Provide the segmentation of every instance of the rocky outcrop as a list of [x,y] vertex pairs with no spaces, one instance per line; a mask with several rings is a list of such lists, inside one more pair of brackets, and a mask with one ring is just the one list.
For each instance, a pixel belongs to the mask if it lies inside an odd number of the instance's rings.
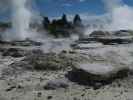
[[17,46],[41,46],[43,44],[40,42],[34,41],[27,38],[28,39],[17,41],[8,41],[0,40],[0,45],[4,45]]
[[45,70],[43,71],[49,70],[53,71],[60,70],[64,70],[68,69],[72,66],[73,66],[74,59],[75,60],[77,60],[72,58],[74,57],[69,57],[67,56],[63,53],[58,54],[52,53],[44,53],[40,50],[36,50],[38,51],[33,51],[33,54],[32,52],[27,55],[22,61],[16,62],[11,65],[14,68],[19,68],[19,67],[24,69],[31,70]]
[[[122,68],[113,68],[108,70],[108,69],[106,70],[101,68],[102,69],[96,67],[92,65],[92,66],[89,64],[86,66],[81,65],[80,67],[74,67],[72,71],[68,72],[67,77],[72,81],[82,85],[88,85],[94,87],[94,89],[98,89],[107,84],[110,84],[111,83],[117,79],[122,79],[128,76],[130,71],[129,68],[124,67]],[[100,65],[98,66],[100,67]]]
[[105,45],[109,45],[120,44],[125,44],[132,43],[133,41],[132,31],[121,30],[119,31],[110,32],[106,31],[95,31],[90,34],[89,37],[85,37],[81,38],[77,41],[76,40],[77,45],[79,43],[88,43],[95,42],[99,42]]
[[69,65],[70,67],[71,62],[68,61],[71,61],[66,58],[62,56],[54,54],[55,53],[52,53],[50,54],[37,55],[35,54],[33,55],[28,57],[25,59],[24,60],[24,61],[28,61],[29,65],[32,65],[33,67],[33,69],[38,70],[59,70],[67,68]]
[[21,41],[11,41],[10,44],[14,46],[41,46],[43,44],[40,42],[35,41],[28,39]]
[[34,50],[27,52],[26,53],[24,57],[21,57],[21,59],[17,61],[13,62],[9,65],[9,67],[4,69],[2,75],[5,76],[13,76],[15,75],[24,73],[26,71],[34,71],[32,70],[37,71],[65,71],[69,70],[74,66],[76,62],[84,62],[88,60],[87,58],[80,54],[78,54],[75,52],[69,51],[71,52],[66,52],[62,51],[62,52],[58,54],[50,52],[51,53],[43,53],[39,48],[38,50]]
[[129,71],[129,68],[127,67],[122,67],[116,68],[112,66],[104,66],[106,65],[101,66],[100,64],[81,64],[81,65],[77,67],[77,66],[74,67],[72,71],[72,73],[73,73],[78,77],[75,77],[80,79],[78,80],[83,80],[87,82],[87,80],[89,84],[90,81],[101,82],[111,82],[111,81],[116,79],[117,78],[122,78],[127,76]]
[[123,44],[132,43],[133,42],[133,38],[131,37],[109,37],[105,38],[96,38],[96,41],[99,42],[103,43],[105,45],[118,44]]
[[19,57],[24,57],[26,54],[27,53],[23,50],[16,48],[10,48],[5,50],[4,50],[2,54],[2,56],[7,56],[16,57],[14,58]]

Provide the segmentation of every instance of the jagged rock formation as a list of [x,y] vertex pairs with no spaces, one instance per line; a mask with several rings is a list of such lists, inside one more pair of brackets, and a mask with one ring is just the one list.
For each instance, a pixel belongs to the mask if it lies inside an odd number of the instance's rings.
[[97,43],[102,43],[104,45],[113,45],[117,44],[115,45],[120,44],[128,44],[133,42],[133,38],[132,31],[125,30],[121,30],[119,31],[110,31],[112,32],[108,31],[95,31],[91,33],[88,37],[82,37],[78,40],[76,41],[74,45],[71,45],[75,48],[77,45],[81,44],[94,43],[92,42]]

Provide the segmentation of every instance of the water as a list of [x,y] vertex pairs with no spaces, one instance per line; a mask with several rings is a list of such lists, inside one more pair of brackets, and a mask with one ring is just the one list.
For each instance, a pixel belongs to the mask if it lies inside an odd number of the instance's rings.
[[26,6],[27,0],[12,0],[13,15],[12,18],[13,28],[14,38],[19,39],[24,39],[28,37],[29,37],[30,30],[29,25],[30,25],[31,13]]

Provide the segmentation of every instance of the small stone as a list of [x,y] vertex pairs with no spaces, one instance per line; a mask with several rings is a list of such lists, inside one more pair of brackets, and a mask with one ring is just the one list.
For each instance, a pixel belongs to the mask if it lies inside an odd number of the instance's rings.
[[22,89],[24,87],[20,85],[17,86],[18,89]]
[[16,86],[12,86],[8,88],[4,91],[8,92],[11,91],[15,88],[16,88]]
[[78,98],[74,97],[73,100],[80,100]]
[[98,82],[100,83],[95,83],[94,88],[94,90],[101,88],[102,84],[103,83]]
[[81,96],[83,97],[85,95],[84,92]]
[[48,96],[47,99],[49,100],[53,98],[52,96]]
[[41,91],[40,93],[39,91],[37,94],[37,97],[41,97],[42,95]]

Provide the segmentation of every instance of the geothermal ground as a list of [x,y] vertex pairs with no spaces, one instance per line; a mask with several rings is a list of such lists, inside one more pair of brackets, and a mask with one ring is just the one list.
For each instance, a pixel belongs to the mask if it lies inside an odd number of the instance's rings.
[[132,72],[133,58],[133,43],[119,44],[104,45],[104,44],[98,42],[92,43],[94,42],[80,44],[79,42],[78,46],[79,48],[69,46],[74,42],[69,39],[62,39],[58,40],[54,39],[56,40],[51,40],[43,42],[36,42],[28,40],[26,41],[17,41],[5,42],[1,41],[0,46],[1,44],[0,51],[0,100],[133,100],[133,76]]

